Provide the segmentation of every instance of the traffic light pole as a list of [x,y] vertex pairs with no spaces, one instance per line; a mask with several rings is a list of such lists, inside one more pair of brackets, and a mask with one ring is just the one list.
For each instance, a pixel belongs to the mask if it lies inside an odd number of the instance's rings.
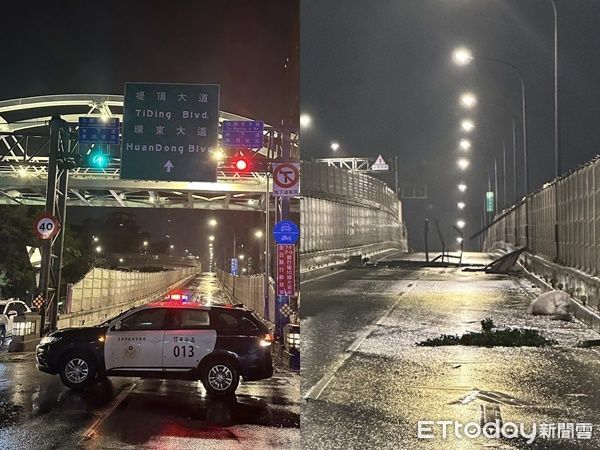
[[61,272],[66,220],[66,205],[68,182],[68,169],[65,164],[65,160],[70,152],[69,143],[70,131],[67,122],[57,116],[53,116],[50,121],[50,140],[45,208],[45,212],[57,217],[62,227],[55,237],[44,241],[41,247],[41,259],[40,276],[38,290],[43,297],[44,301],[41,311],[41,319],[40,336],[56,329],[58,314],[58,303],[60,295]]

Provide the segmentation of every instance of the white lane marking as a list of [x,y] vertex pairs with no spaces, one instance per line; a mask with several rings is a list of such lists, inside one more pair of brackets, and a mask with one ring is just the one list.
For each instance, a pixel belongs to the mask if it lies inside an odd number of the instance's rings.
[[[318,277],[302,281],[301,282],[300,284],[303,285],[314,281],[332,276],[346,271],[349,269],[344,269],[340,270],[332,270],[332,272]],[[392,253],[386,256],[373,260],[378,262],[383,260],[397,253],[403,253],[399,251],[398,252]]]
[[92,438],[93,436],[106,419],[110,416],[132,391],[140,380],[140,378],[136,378],[133,382],[129,387],[125,389],[117,395],[113,401],[95,421],[86,429],[78,443],[79,446],[86,441]]
[[402,296],[413,290],[416,285],[416,279],[406,290],[401,292],[399,298],[386,311],[379,319],[365,329],[344,351],[340,357],[331,365],[329,369],[321,379],[307,391],[303,398],[306,400],[317,400],[333,379],[338,371],[344,363],[353,353],[357,351],[360,346],[371,334],[374,330],[378,328],[377,325],[381,325],[383,322],[401,302]]
[[301,281],[301,285],[302,285],[321,279],[335,275],[344,272],[344,270],[339,270],[335,271],[335,270],[330,273],[314,278],[307,280]]

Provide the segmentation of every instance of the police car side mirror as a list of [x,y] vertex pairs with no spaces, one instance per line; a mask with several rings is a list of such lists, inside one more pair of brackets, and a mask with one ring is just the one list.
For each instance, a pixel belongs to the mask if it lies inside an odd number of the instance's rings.
[[114,324],[113,329],[117,331],[121,330],[122,326],[122,325],[121,321],[119,321]]

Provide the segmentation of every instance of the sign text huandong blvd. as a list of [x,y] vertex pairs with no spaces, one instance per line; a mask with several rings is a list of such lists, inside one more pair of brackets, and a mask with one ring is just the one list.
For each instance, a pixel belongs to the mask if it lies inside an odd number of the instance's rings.
[[205,84],[125,83],[125,88],[121,170],[121,178],[127,179],[178,181],[216,181],[216,163],[211,160],[210,153],[218,144],[219,90],[219,85]]

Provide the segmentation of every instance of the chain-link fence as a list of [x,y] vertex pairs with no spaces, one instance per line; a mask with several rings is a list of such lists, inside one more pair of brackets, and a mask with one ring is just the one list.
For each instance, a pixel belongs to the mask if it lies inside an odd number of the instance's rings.
[[593,276],[600,276],[600,159],[595,159],[567,175],[545,186],[538,191],[526,197],[518,204],[500,214],[498,219],[487,232],[484,248],[488,250],[498,243],[508,243],[518,247],[526,246],[531,253],[563,266],[574,268]]

